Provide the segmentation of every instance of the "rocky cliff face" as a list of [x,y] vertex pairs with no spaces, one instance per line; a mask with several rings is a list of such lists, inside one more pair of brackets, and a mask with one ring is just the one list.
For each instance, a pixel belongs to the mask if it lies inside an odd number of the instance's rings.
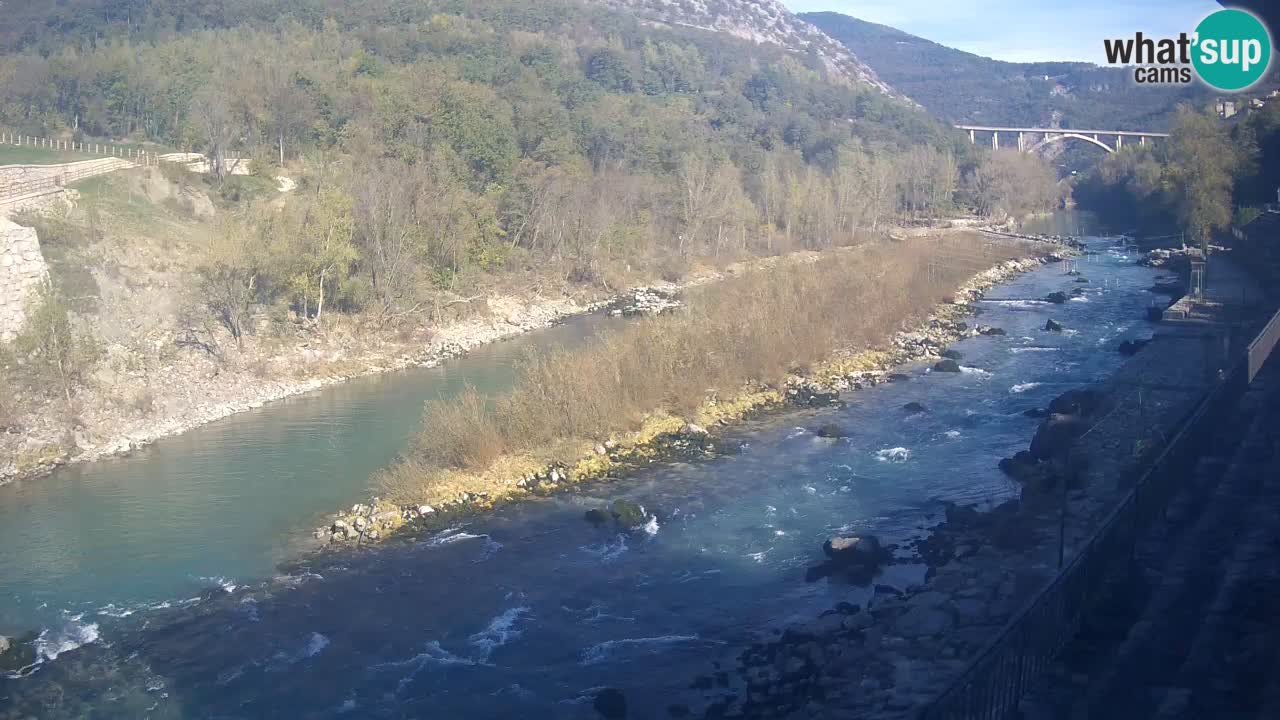
[[0,215],[0,342],[10,342],[20,330],[25,320],[27,303],[38,287],[48,276],[48,270],[41,252],[35,229],[19,226]]
[[725,33],[754,42],[772,44],[801,55],[816,54],[833,76],[844,78],[851,82],[869,85],[887,94],[897,95],[891,87],[879,79],[875,72],[845,47],[811,24],[802,20],[787,10],[780,0],[597,0],[603,4],[632,13],[645,20],[674,26],[695,28]]

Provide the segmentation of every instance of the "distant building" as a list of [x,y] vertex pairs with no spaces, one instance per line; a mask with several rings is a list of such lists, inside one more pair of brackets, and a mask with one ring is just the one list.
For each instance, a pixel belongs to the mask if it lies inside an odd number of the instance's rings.
[[1217,112],[1220,117],[1224,119],[1232,117],[1237,113],[1236,101],[1221,99],[1217,101]]

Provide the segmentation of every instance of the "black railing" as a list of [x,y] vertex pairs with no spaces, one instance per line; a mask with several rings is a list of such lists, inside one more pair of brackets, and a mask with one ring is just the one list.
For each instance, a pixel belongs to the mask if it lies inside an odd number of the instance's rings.
[[1237,403],[1252,378],[1248,363],[1240,362],[1182,419],[1175,434],[1152,461],[1143,465],[1131,489],[1070,563],[1024,607],[994,640],[976,656],[959,678],[920,712],[919,720],[998,720],[1013,713],[1026,689],[1075,635],[1086,612],[1096,603],[1108,579],[1127,564],[1138,540],[1166,508],[1170,500],[1192,473],[1200,445],[1225,413]]

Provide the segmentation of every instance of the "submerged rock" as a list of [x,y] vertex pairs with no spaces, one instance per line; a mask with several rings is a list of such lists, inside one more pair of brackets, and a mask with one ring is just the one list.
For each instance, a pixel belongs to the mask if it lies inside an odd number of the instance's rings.
[[1037,419],[1041,419],[1046,417],[1050,414],[1046,409],[1040,408],[1032,408],[1024,411],[1022,414],[1027,417]]
[[625,696],[622,690],[615,688],[606,688],[598,692],[593,702],[593,707],[600,716],[609,720],[621,720],[627,717],[627,706]]
[[1048,294],[1045,298],[1045,300],[1050,303],[1057,304],[1063,304],[1067,302],[1068,298],[1067,294],[1063,292],[1058,291]]
[[1048,332],[1063,332],[1063,326],[1052,318],[1049,318],[1044,326],[1044,330]]
[[909,402],[904,405],[902,409],[911,414],[918,414],[926,412],[927,408],[922,404],[918,402]]
[[934,364],[933,369],[935,372],[956,373],[961,372],[960,366],[955,360],[949,359],[944,359]]
[[1147,308],[1145,318],[1151,322],[1159,322],[1163,320],[1164,308],[1157,306],[1151,306]]
[[941,352],[941,357],[957,361],[962,359],[962,355],[959,351],[952,349],[948,349]]
[[816,429],[814,433],[817,437],[829,439],[839,439],[849,437],[850,433],[845,428],[833,423],[827,423]]
[[1003,336],[1007,334],[1003,328],[999,328],[986,326],[980,326],[978,329],[979,334],[985,336]]
[[584,512],[584,519],[595,527],[599,527],[609,522],[613,517],[611,513],[602,509],[591,509]]
[[1119,345],[1118,350],[1123,356],[1134,356],[1144,348],[1151,340],[1126,340]]
[[1090,281],[1086,278],[1082,276],[1076,278],[1075,282],[1077,283],[1084,284],[1088,284]]

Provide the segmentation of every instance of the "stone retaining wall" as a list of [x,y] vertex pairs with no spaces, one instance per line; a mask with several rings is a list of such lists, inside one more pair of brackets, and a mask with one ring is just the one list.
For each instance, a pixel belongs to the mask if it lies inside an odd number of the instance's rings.
[[20,226],[0,215],[0,342],[10,342],[21,329],[25,319],[28,302],[37,289],[48,277],[48,269],[42,254],[35,229]]

